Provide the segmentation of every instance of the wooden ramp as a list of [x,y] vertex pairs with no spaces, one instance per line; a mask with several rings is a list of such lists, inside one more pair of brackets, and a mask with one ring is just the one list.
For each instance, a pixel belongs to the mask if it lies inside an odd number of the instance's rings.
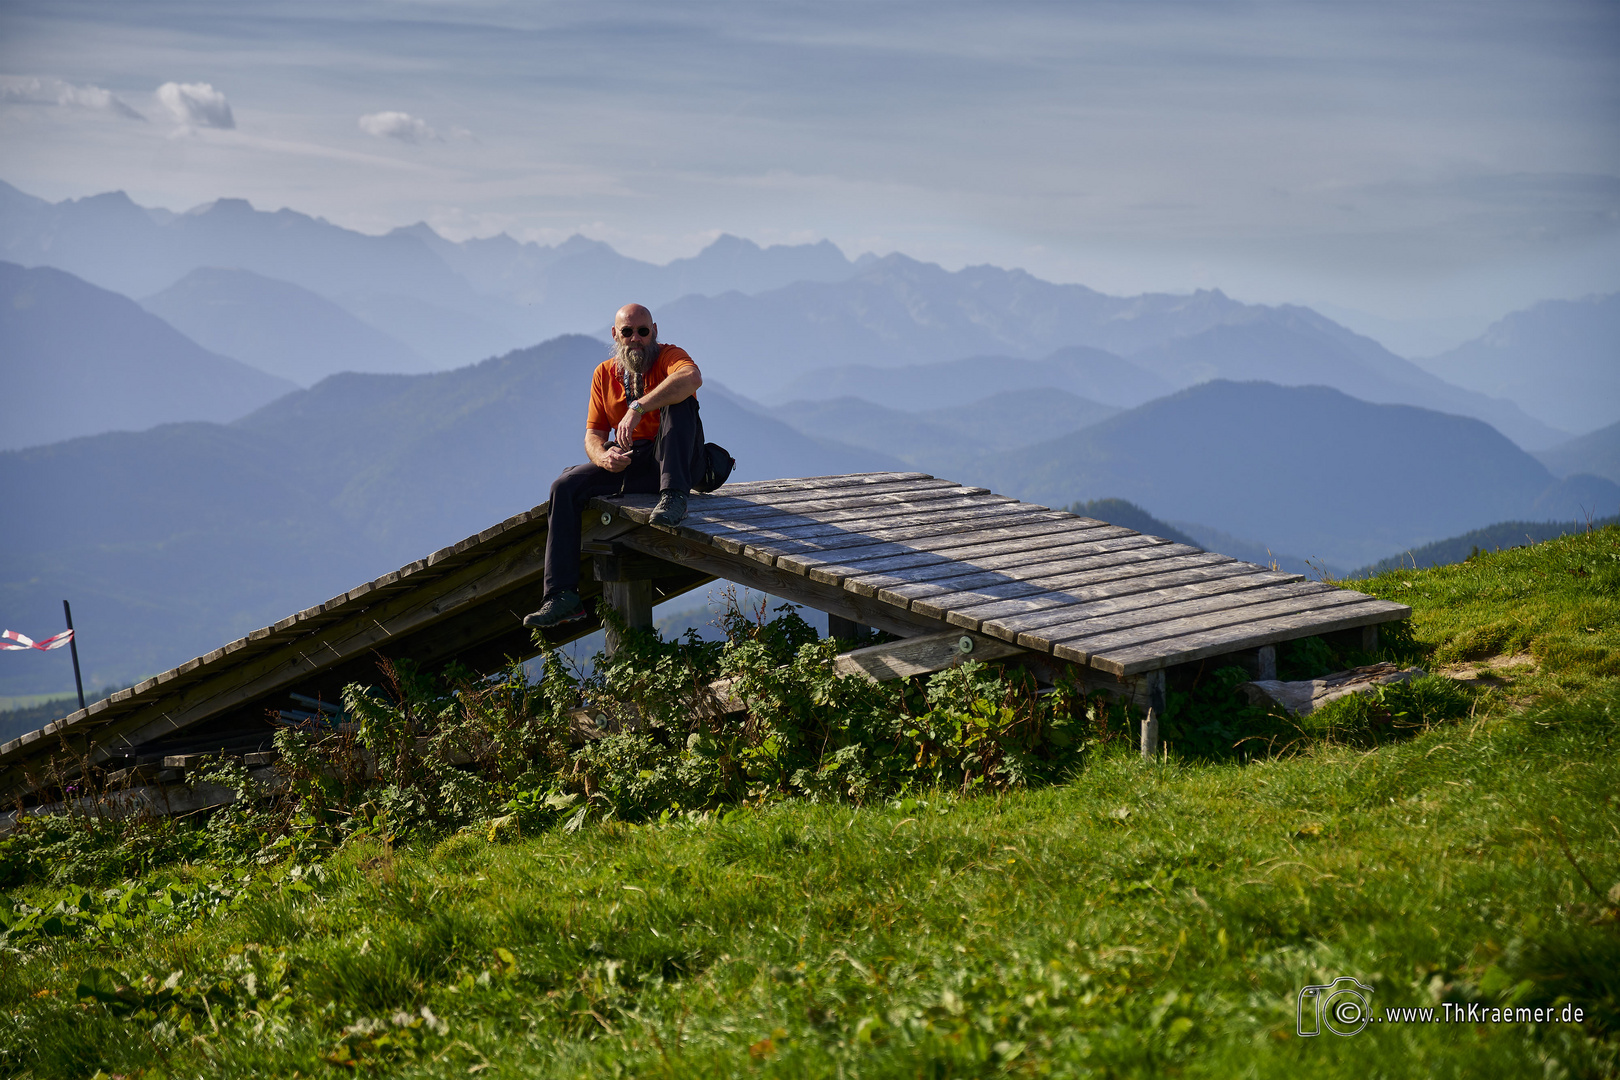
[[[917,473],[872,473],[728,485],[713,495],[693,495],[688,518],[674,529],[648,525],[654,496],[594,501],[583,539],[596,569],[580,590],[589,599],[603,591],[636,621],[647,621],[650,605],[722,577],[904,638],[957,633],[963,655],[998,656],[1022,651],[1071,666],[1089,682],[1162,707],[1165,670],[1219,656],[1246,654],[1264,673],[1269,647],[1281,641],[1362,628],[1409,617],[1410,608],[1162,539]],[[88,765],[103,770],[160,765],[190,751],[265,749],[279,717],[295,719],[328,711],[347,682],[376,683],[378,659],[406,657],[431,666],[459,659],[480,670],[536,652],[520,616],[539,605],[548,508],[541,506],[120,693],[0,747],[0,798],[10,802]],[[595,617],[562,629],[553,640],[569,640],[597,629]]]

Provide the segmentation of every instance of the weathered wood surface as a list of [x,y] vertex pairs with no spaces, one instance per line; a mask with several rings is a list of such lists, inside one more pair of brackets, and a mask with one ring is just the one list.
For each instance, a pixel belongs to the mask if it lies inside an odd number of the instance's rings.
[[933,673],[969,660],[988,661],[1017,655],[1025,651],[1006,642],[960,631],[947,631],[868,647],[841,654],[835,659],[834,668],[839,674],[860,676],[878,682]]
[[[908,474],[860,484],[791,483],[732,494],[729,502],[693,500],[691,517],[676,529],[648,529],[677,537],[685,544],[636,538],[649,551],[720,576],[739,577],[721,566],[747,567],[751,585],[897,633],[893,626],[955,626],[1119,676],[1133,676],[1199,656],[1233,652],[1332,628],[1403,618],[1409,609],[1222,556],[1046,508],[1009,502],[991,493]],[[641,523],[649,520],[650,496],[614,500],[614,512]]]

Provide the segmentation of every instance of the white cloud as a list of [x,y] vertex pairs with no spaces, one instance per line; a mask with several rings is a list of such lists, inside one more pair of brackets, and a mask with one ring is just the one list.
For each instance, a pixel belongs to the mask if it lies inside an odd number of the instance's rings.
[[146,118],[106,89],[92,85],[75,85],[55,78],[0,76],[0,103],[13,103],[62,106],[109,112],[131,119],[142,120]]
[[392,138],[411,143],[417,143],[439,139],[437,132],[423,120],[400,111],[385,111],[360,116],[358,126],[368,134],[381,138]]
[[155,94],[159,100],[182,124],[199,127],[234,129],[236,125],[230,106],[223,93],[206,83],[183,84],[168,82],[159,87]]

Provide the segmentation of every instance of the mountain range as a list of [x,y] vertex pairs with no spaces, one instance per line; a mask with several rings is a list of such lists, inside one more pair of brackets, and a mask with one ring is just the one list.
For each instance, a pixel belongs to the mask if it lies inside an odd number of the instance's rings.
[[1447,381],[1492,396],[1510,399],[1541,421],[1575,432],[1584,432],[1620,422],[1620,293],[1571,301],[1546,301],[1510,314],[1490,326],[1482,336],[1445,353],[1420,361],[1424,368]]
[[[604,331],[614,309],[632,297],[655,306],[664,336],[688,346],[713,375],[741,394],[777,403],[807,396],[805,382],[832,371],[815,397],[860,396],[878,405],[910,410],[904,391],[851,386],[852,366],[879,369],[1001,358],[931,371],[935,393],[966,405],[1005,367],[1023,386],[1052,386],[1121,408],[1212,378],[1330,386],[1372,402],[1410,404],[1484,419],[1529,450],[1548,449],[1582,430],[1588,411],[1548,407],[1535,417],[1522,410],[1516,393],[1499,396],[1451,383],[1306,308],[1244,304],[1215,291],[1118,297],[985,265],[950,271],[896,254],[850,260],[829,243],[765,247],[724,235],[695,256],[660,266],[622,256],[605,244],[577,236],[553,247],[500,236],[452,243],[422,224],[370,236],[286,209],[266,213],[239,199],[220,199],[181,214],[141,208],[119,192],[52,204],[0,183],[0,255],[26,265],[51,265],[153,305],[216,351],[307,383],[338,370],[394,364],[402,371],[454,367],[567,331]],[[1516,330],[1518,341],[1543,336],[1569,343],[1559,380],[1569,401],[1612,378],[1613,327],[1576,309],[1553,306]],[[287,329],[309,319],[313,298],[323,299],[383,336],[363,335],[351,324],[340,330],[353,345],[308,349],[311,336]],[[1050,376],[1029,383],[1015,365],[1090,350],[1091,383]],[[283,328],[269,337],[222,325],[226,308],[237,326]],[[304,359],[270,355],[282,339]],[[335,311],[320,314],[339,333]],[[180,281],[208,267],[204,281]]]
[[1308,558],[1345,566],[1368,564],[1390,553],[1505,519],[1575,519],[1584,505],[1604,515],[1620,507],[1620,486],[1589,475],[1557,478],[1542,464],[1483,421],[1404,406],[1369,404],[1327,387],[1293,387],[1219,380],[1189,388],[1072,433],[985,459],[959,477],[1023,499],[1054,505],[1112,495],[1125,497],[1169,521],[1198,522]]
[[[664,307],[657,318],[715,377],[750,397],[781,400],[789,387],[800,389],[822,367],[922,365],[927,377],[985,386],[997,377],[994,362],[973,368],[950,364],[966,356],[1050,357],[1057,349],[1078,346],[1104,350],[1174,389],[1213,379],[1263,380],[1284,385],[1328,385],[1374,403],[1410,404],[1484,419],[1528,449],[1549,448],[1569,434],[1532,418],[1512,403],[1452,385],[1306,308],[1243,305],[1214,290],[1181,296],[1109,297],[1077,285],[1055,285],[1021,272],[974,266],[954,273],[895,254],[876,261],[843,282],[799,283],[753,295],[687,296]],[[904,396],[880,403],[903,408]]]
[[11,449],[115,430],[138,430],[179,419],[231,420],[296,388],[293,383],[203,348],[127,298],[89,284],[72,275],[49,268],[27,268],[0,261],[0,449]]
[[1557,475],[1562,476],[1577,473],[1593,474],[1620,484],[1620,423],[1615,423],[1538,453],[1537,457]]
[[235,358],[261,370],[306,387],[336,372],[423,373],[439,368],[410,347],[365,322],[337,304],[303,287],[239,269],[200,267],[166,289],[141,301],[142,306],[209,350]]

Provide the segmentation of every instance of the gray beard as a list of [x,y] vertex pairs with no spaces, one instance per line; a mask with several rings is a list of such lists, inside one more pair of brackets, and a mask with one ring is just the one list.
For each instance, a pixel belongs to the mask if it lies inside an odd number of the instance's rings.
[[655,361],[659,348],[655,338],[651,338],[645,346],[620,343],[615,345],[613,354],[626,383],[630,386],[632,399],[640,397],[643,391],[643,376],[648,372]]

